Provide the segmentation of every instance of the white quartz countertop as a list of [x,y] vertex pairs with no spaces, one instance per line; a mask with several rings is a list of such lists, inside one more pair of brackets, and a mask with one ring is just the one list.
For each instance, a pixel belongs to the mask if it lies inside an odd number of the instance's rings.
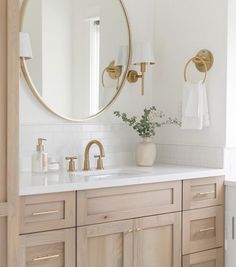
[[29,195],[41,194],[72,191],[76,191],[102,188],[117,187],[131,185],[149,184],[152,183],[173,181],[208,177],[225,175],[225,171],[222,169],[218,169],[194,167],[173,165],[167,165],[161,164],[150,168],[136,167],[131,167],[113,168],[102,171],[83,172],[73,173],[62,172],[58,173],[37,174],[27,173],[21,173],[20,178],[20,196]]

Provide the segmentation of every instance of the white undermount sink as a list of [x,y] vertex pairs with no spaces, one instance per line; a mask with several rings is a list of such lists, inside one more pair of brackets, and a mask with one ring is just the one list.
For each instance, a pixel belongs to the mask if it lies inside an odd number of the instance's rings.
[[147,172],[137,170],[129,169],[111,169],[109,170],[102,170],[88,171],[84,171],[73,173],[73,177],[75,178],[88,180],[92,181],[93,180],[98,180],[113,179],[117,179],[131,177],[135,177],[139,176],[146,175],[149,173]]

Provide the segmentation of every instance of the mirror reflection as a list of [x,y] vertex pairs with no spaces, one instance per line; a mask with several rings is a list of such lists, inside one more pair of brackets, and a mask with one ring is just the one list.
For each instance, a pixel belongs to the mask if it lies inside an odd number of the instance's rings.
[[130,39],[127,17],[125,13],[123,5],[120,0],[26,0],[23,5],[22,18],[22,45],[31,49],[30,56],[26,55],[23,64],[25,68],[24,72],[30,86],[39,97],[40,101],[52,111],[60,116],[74,120],[78,120],[95,115],[109,105],[118,94],[125,79],[129,61]]

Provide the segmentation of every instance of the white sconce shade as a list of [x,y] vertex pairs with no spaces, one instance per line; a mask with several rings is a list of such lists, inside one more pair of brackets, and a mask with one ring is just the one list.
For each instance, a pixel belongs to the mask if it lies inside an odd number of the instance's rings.
[[138,43],[134,45],[133,58],[133,63],[134,65],[138,65],[142,63],[149,64],[155,64],[155,59],[153,47],[151,43]]
[[128,62],[128,46],[123,45],[125,46],[120,46],[116,62],[117,67],[118,66],[127,66]]
[[26,60],[31,59],[33,58],[32,52],[32,48],[31,43],[30,36],[29,34],[24,32],[20,32],[20,50],[19,48],[20,52],[20,57],[23,58],[28,59]]

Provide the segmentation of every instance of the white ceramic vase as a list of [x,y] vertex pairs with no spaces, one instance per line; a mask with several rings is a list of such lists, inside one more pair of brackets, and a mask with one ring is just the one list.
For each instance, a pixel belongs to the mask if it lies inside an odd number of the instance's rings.
[[137,144],[136,151],[136,162],[138,166],[149,167],[153,166],[155,162],[157,155],[157,147],[156,145],[151,138],[143,138],[143,141]]

